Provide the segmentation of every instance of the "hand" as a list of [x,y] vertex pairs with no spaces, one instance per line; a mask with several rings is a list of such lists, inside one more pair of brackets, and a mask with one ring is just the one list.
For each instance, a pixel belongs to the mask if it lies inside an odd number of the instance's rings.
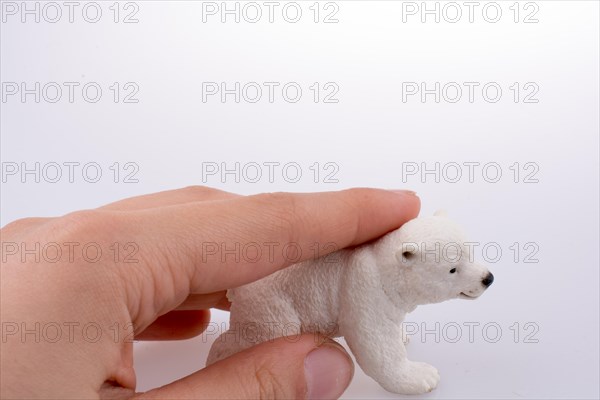
[[[2,335],[1,368],[2,374],[1,398],[180,398],[339,397],[350,382],[354,370],[350,358],[340,346],[329,340],[320,345],[308,334],[293,342],[282,339],[256,346],[170,384],[144,393],[136,393],[131,340],[127,340],[128,331],[136,339],[167,340],[189,338],[202,332],[209,321],[211,307],[226,307],[225,290],[257,280],[292,263],[315,256],[315,243],[320,244],[321,256],[334,249],[324,244],[333,242],[340,248],[359,244],[381,236],[417,216],[421,204],[412,192],[359,189],[313,194],[278,193],[242,196],[204,187],[191,187],[126,199],[97,209],[76,212],[57,218],[29,218],[13,222],[2,229],[1,307]],[[300,258],[291,260],[281,249],[287,243],[296,243]]]

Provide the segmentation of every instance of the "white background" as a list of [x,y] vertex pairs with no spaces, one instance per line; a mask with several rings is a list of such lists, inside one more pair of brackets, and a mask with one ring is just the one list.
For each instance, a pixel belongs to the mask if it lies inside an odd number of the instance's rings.
[[[3,85],[0,128],[3,173],[12,166],[40,167],[67,162],[98,163],[103,174],[98,183],[86,183],[95,173],[83,176],[80,165],[69,183],[66,166],[58,183],[50,183],[56,173],[47,168],[48,175],[3,175],[1,225],[25,216],[54,216],[135,195],[195,184],[204,184],[244,194],[272,191],[327,191],[351,187],[412,188],[421,196],[424,215],[443,207],[465,227],[473,241],[498,244],[503,255],[475,253],[482,262],[487,258],[497,282],[476,302],[458,301],[418,308],[408,320],[433,331],[439,321],[441,337],[414,335],[408,351],[412,359],[433,363],[443,376],[439,388],[424,398],[598,398],[599,353],[598,138],[599,5],[597,1],[542,1],[518,3],[519,21],[514,23],[514,1],[496,2],[503,12],[498,23],[487,22],[482,15],[483,2],[475,9],[472,24],[468,19],[468,8],[459,2],[463,15],[459,22],[434,21],[434,16],[402,15],[407,2],[381,1],[337,1],[336,23],[323,23],[322,18],[336,8],[320,3],[319,23],[314,23],[313,2],[299,2],[303,15],[298,23],[285,22],[279,6],[269,24],[266,6],[258,23],[220,21],[220,14],[203,17],[201,2],[137,1],[136,23],[122,23],[123,17],[136,9],[121,4],[118,24],[113,21],[112,2],[99,2],[103,15],[98,23],[85,22],[80,4],[69,24],[66,6],[58,23],[3,13],[1,29],[1,78]],[[161,385],[202,367],[214,335],[207,334],[190,341],[135,344],[138,391]],[[272,104],[264,85],[263,97],[256,103],[213,96],[203,103],[203,82],[226,82],[230,89],[237,82],[280,82]],[[235,175],[202,176],[207,162],[224,163],[229,168],[251,162],[298,163],[303,176],[294,184],[294,169],[283,175],[280,165],[270,183],[265,166],[261,180],[252,184],[250,170],[236,182]],[[6,95],[7,81],[19,84],[79,82],[72,104],[65,89],[58,103]],[[464,88],[462,96],[455,104],[445,100],[456,95],[450,91],[436,103],[433,95],[403,97],[403,82],[425,82],[429,89],[455,81]],[[345,398],[395,398],[358,370]],[[328,81],[338,86],[337,103],[314,102],[310,87],[318,81],[323,95]],[[136,103],[115,102],[109,86],[118,81],[122,97],[127,82],[137,85]],[[281,96],[281,86],[295,81],[303,90],[300,101],[291,104]],[[98,103],[83,100],[80,87],[96,81],[104,91]],[[402,176],[410,162],[431,169],[440,162],[439,182],[433,174]],[[483,98],[481,88],[490,81],[500,86],[503,94],[495,104]],[[478,82],[472,103],[463,82]],[[464,162],[479,162],[471,183]],[[449,162],[463,165],[461,180],[452,184],[456,171]],[[462,336],[455,344],[446,339],[455,337],[454,323],[462,327]],[[134,171],[138,183],[124,183],[124,173]],[[470,341],[466,322],[479,322]],[[516,103],[511,85],[518,81],[521,96]],[[539,89],[528,104],[523,101],[533,86]],[[227,321],[226,313],[214,312],[215,322]],[[534,10],[537,24],[522,21]],[[333,171],[336,182],[326,182],[325,173]],[[117,183],[111,165],[119,163]],[[319,162],[319,177],[309,167]],[[499,166],[502,177],[492,184]],[[492,344],[498,326],[502,335]],[[495,167],[482,174],[483,164]],[[514,242],[520,250],[515,263]]]

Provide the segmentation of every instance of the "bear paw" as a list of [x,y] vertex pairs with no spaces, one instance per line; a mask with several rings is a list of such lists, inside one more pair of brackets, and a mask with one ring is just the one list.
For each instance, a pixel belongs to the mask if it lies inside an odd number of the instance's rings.
[[436,388],[440,380],[440,376],[436,368],[426,363],[420,362],[407,361],[403,366],[401,373],[395,382],[386,382],[381,385],[387,390],[391,392],[403,394],[421,394],[429,392]]

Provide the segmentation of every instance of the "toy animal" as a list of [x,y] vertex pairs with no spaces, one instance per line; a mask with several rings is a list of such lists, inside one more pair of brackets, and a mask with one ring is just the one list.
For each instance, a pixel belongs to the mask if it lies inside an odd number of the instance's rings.
[[406,315],[419,305],[440,302],[454,298],[473,299],[481,295],[493,281],[493,275],[483,266],[472,259],[467,250],[465,237],[461,229],[443,214],[438,212],[433,216],[416,218],[375,241],[353,249],[343,249],[327,256],[293,265],[252,283],[228,291],[228,298],[232,302],[229,331],[224,333],[214,342],[207,361],[208,365],[251,346],[278,337],[310,332],[317,332],[333,337],[344,337],[362,370],[388,391],[403,394],[419,394],[434,390],[440,379],[437,369],[427,363],[408,360],[402,330],[402,323]]

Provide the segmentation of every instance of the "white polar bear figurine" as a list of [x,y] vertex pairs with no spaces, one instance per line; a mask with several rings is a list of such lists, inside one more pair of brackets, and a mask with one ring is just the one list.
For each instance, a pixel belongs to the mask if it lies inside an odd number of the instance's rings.
[[215,340],[208,357],[207,366],[258,343],[280,337],[309,332],[320,333],[330,337],[344,337],[362,370],[388,391],[403,394],[419,394],[431,391],[437,386],[440,378],[437,369],[426,363],[408,360],[401,326],[406,313],[413,311],[417,305],[440,302],[456,298],[473,299],[481,295],[493,281],[493,275],[483,266],[473,261],[465,245],[465,238],[460,228],[439,211],[433,216],[416,218],[377,240],[353,249],[343,249],[324,257],[299,263],[276,272],[260,280],[228,291],[228,297],[231,302],[230,329]]

